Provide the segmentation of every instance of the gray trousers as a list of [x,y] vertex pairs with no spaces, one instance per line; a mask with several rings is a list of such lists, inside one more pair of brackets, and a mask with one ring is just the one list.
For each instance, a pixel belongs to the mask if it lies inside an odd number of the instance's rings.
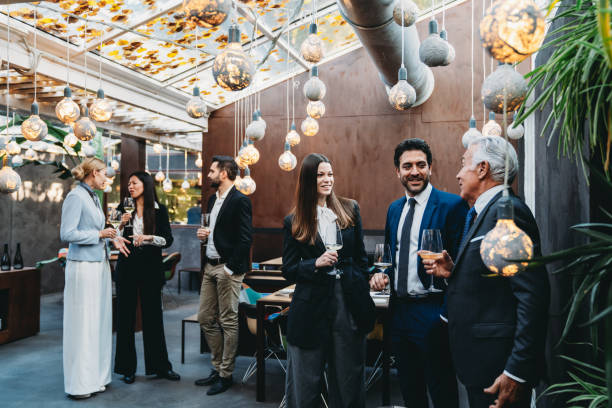
[[320,335],[330,338],[329,342],[316,349],[305,349],[289,344],[288,349],[288,362],[285,391],[288,408],[318,408],[322,406],[321,394],[323,389],[324,378],[323,373],[327,365],[328,394],[327,403],[330,408],[365,408],[365,370],[366,342],[365,335],[358,333],[352,317],[346,307],[339,279],[335,285],[336,316],[334,317],[333,326],[329,328],[331,336]]

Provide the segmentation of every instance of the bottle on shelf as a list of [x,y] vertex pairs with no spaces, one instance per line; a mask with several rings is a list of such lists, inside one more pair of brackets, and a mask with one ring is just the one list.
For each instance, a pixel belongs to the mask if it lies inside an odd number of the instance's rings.
[[9,246],[8,244],[4,244],[4,248],[2,256],[0,260],[0,270],[5,271],[7,271],[11,269],[11,264],[9,250]]
[[23,264],[23,259],[21,254],[21,250],[20,243],[17,243],[16,252],[14,257],[13,266],[14,269],[23,269],[24,263]]

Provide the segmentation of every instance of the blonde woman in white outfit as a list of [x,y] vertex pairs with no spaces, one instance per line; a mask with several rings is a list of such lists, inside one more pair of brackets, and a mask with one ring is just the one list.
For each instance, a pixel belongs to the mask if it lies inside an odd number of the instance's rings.
[[70,397],[80,399],[89,397],[95,393],[104,391],[111,378],[112,330],[112,289],[107,240],[116,237],[116,231],[112,228],[105,228],[105,216],[94,190],[101,190],[106,180],[106,165],[98,158],[89,158],[73,169],[71,174],[81,183],[68,194],[63,203],[60,234],[62,240],[69,243],[65,276],[63,334],[63,362],[65,391]]

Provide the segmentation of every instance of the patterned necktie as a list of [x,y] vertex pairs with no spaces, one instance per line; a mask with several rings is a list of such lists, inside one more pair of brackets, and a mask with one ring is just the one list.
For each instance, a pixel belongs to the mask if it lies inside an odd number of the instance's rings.
[[409,265],[410,243],[411,229],[413,221],[416,201],[413,197],[408,200],[409,205],[409,209],[403,224],[400,243],[400,252],[398,270],[398,286],[397,293],[401,297],[408,295],[408,275]]
[[473,224],[474,221],[477,215],[475,207],[472,207],[468,212],[466,216],[461,242],[466,238],[468,232]]

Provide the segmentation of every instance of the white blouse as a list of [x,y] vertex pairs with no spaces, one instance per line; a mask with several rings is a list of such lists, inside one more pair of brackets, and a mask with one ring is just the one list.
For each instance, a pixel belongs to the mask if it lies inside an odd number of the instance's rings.
[[337,217],[335,213],[330,209],[326,206],[317,206],[317,214],[318,232],[324,243],[325,241],[325,234],[329,231],[335,231],[335,224]]
[[[135,215],[132,220],[133,228],[133,233],[136,237],[136,235],[144,235],[144,227],[143,218],[137,215],[136,210],[134,213]],[[146,241],[142,243],[146,245],[151,245],[159,247],[162,247],[166,245],[166,241],[164,237],[154,235],[152,241]],[[158,209],[159,207],[157,203],[155,203],[155,209]],[[121,235],[123,235],[124,230],[122,228]]]

